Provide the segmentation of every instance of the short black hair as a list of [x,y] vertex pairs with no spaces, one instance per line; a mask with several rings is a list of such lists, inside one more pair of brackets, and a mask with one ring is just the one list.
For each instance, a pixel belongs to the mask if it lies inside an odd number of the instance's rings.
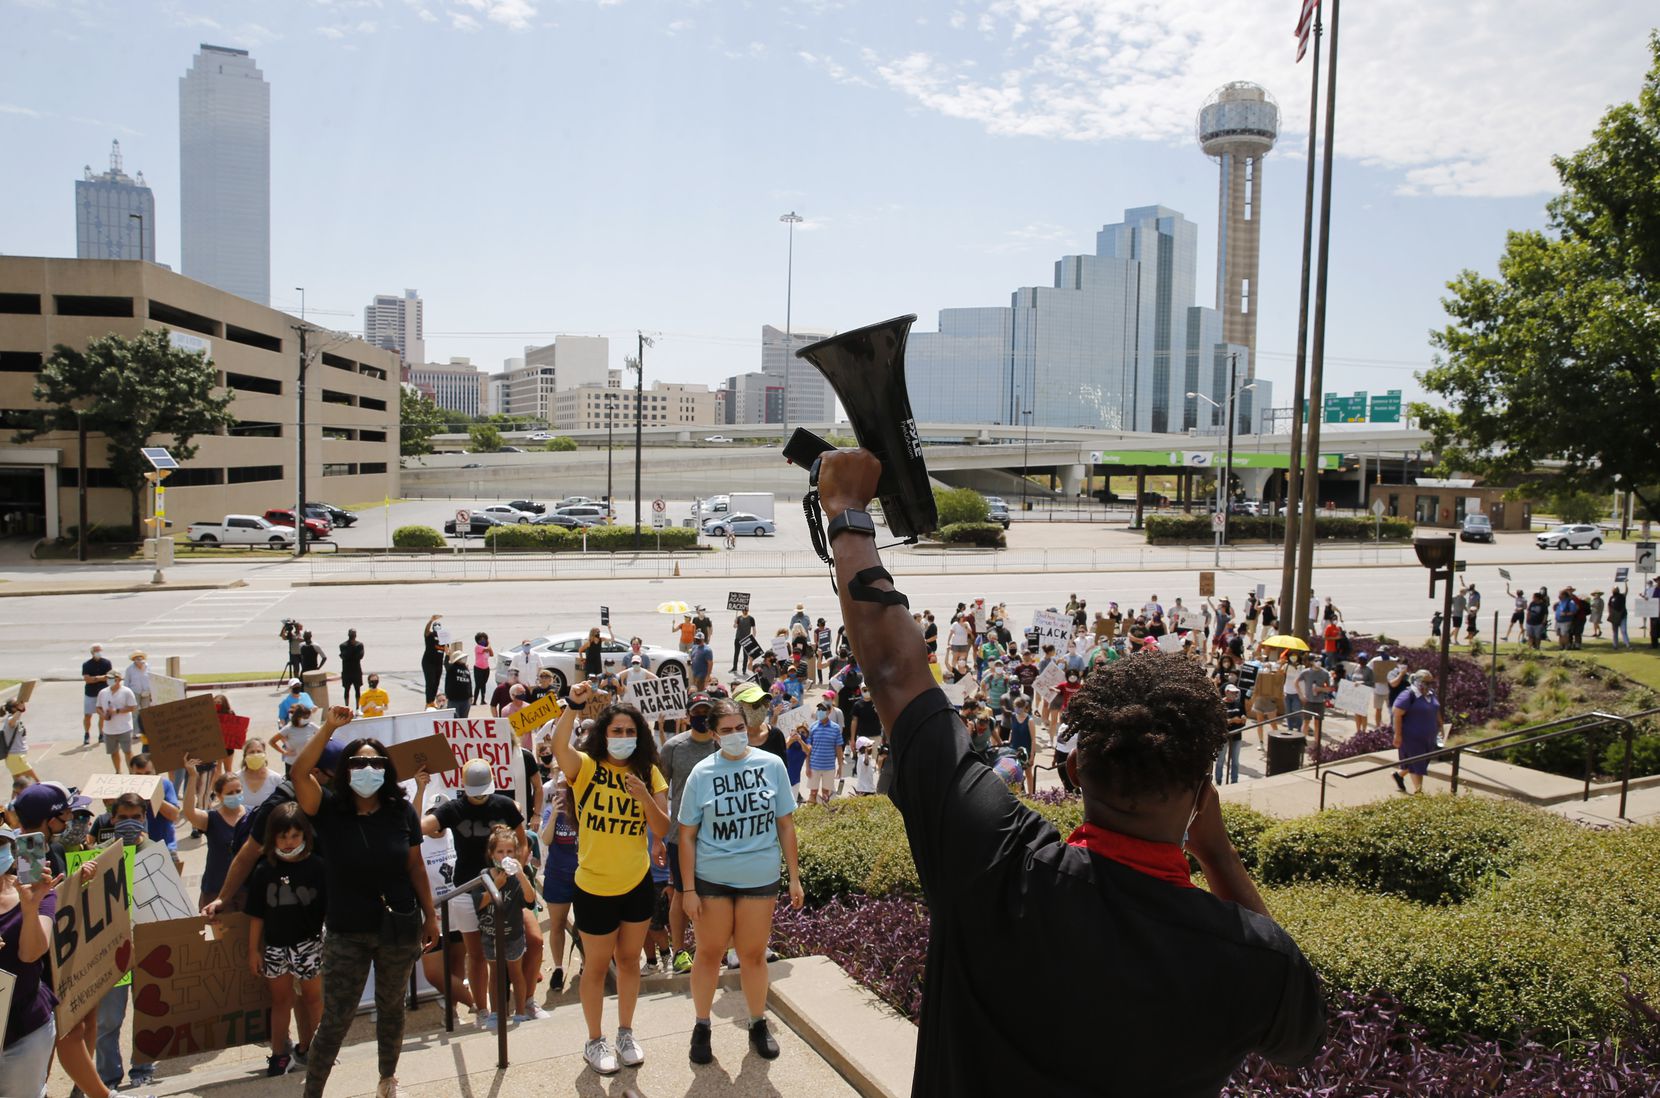
[[1113,662],[1090,673],[1067,707],[1067,718],[1079,728],[1078,767],[1094,791],[1133,803],[1143,795],[1157,796],[1195,788],[1208,772],[1225,741],[1226,719],[1219,692],[1198,663],[1175,656],[1151,654]]

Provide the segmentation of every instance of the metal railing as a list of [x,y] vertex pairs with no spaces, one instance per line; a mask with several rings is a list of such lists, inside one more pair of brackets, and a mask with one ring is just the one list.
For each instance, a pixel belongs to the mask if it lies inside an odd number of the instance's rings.
[[[497,977],[495,990],[498,1069],[508,1068],[507,1033],[511,1009],[509,967],[507,960],[507,915],[502,909],[502,894],[486,871],[478,877],[443,893],[434,899],[440,910],[442,969],[445,1031],[453,1034],[455,1027],[455,1003],[451,992],[453,988],[449,947],[450,921],[449,900],[462,895],[469,896],[481,887],[487,892],[496,910],[496,916],[493,920]],[[474,991],[475,997],[485,989],[479,988]]]
[[1610,725],[1618,725],[1624,746],[1621,768],[1618,819],[1626,818],[1635,736],[1635,721],[1660,714],[1660,706],[1625,715],[1597,711],[1571,716],[1465,743],[1435,749],[1431,751],[1358,770],[1333,771],[1328,767],[1320,776],[1319,810],[1326,808],[1327,780],[1334,776],[1347,780],[1387,770],[1397,770],[1411,763],[1432,761],[1451,757],[1451,794],[1457,795],[1462,757],[1467,753],[1485,757],[1488,750],[1502,750],[1569,736],[1584,736],[1585,762],[1582,801],[1589,801],[1593,767],[1589,733]]

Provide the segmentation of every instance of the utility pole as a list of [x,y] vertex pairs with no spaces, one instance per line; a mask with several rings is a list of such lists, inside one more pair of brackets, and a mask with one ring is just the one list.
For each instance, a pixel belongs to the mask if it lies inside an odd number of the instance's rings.
[[1322,408],[1327,292],[1329,273],[1330,215],[1339,30],[1340,0],[1331,0],[1332,27],[1327,79],[1327,93],[1321,189],[1321,205],[1318,250],[1318,270],[1314,295],[1313,346],[1308,398],[1309,416],[1301,527],[1299,531],[1296,623],[1299,637],[1307,634],[1310,624],[1310,592],[1319,480],[1319,442]]
[[1306,355],[1310,291],[1319,93],[1321,23],[1319,6],[1315,10],[1307,158],[1298,341],[1295,362],[1291,432],[1286,487],[1282,573],[1278,607],[1282,632],[1287,623],[1295,630],[1296,622],[1292,616],[1295,593],[1301,477],[1302,421],[1305,414],[1313,415],[1304,396],[1306,381]]
[[645,346],[655,345],[641,330],[638,334],[638,345],[636,362],[637,378],[636,384],[635,445],[635,477],[634,500],[635,522],[634,548],[637,553],[641,548],[641,501],[642,495],[641,474],[643,388],[643,354]]
[[88,538],[87,534],[88,512],[87,469],[87,431],[84,419],[85,412],[81,409],[75,409],[77,420],[78,446],[78,466],[77,485],[78,505],[77,560],[84,563],[88,560]]
[[613,463],[614,459],[613,426],[614,391],[607,388],[605,394],[605,408],[607,432],[607,483],[606,506],[608,518],[614,515],[613,490]]
[[1237,351],[1230,354],[1230,364],[1228,398],[1226,414],[1227,422],[1227,436],[1226,461],[1221,475],[1225,486],[1222,534],[1220,544],[1227,544],[1228,540],[1231,509],[1231,479],[1234,456],[1234,442],[1237,413]]
[[1032,411],[1031,407],[1022,407],[1021,412],[1024,422],[1021,508],[1023,512],[1028,508],[1027,497],[1029,481],[1029,452],[1030,430]]
[[295,538],[295,557],[306,556],[306,530],[304,520],[304,502],[306,494],[306,437],[307,427],[306,404],[306,377],[309,359],[307,344],[308,334],[307,326],[303,322],[295,327],[299,337],[299,365],[297,387],[297,453],[296,500],[294,510]]
[[779,217],[788,227],[786,319],[786,341],[784,351],[783,399],[782,420],[783,433],[787,441],[789,433],[790,414],[789,405],[789,381],[793,348],[792,325],[793,286],[793,232],[795,225],[805,220],[793,211]]

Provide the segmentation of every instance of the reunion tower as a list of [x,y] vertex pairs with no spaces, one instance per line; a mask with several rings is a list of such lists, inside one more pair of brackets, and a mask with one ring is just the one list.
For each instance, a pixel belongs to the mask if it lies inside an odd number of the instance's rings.
[[1241,81],[1224,85],[1210,96],[1198,114],[1197,137],[1204,152],[1220,164],[1216,307],[1223,317],[1224,341],[1250,348],[1247,377],[1255,373],[1256,293],[1260,252],[1260,215],[1262,208],[1262,162],[1276,142],[1279,118],[1278,105],[1265,89],[1253,83]]

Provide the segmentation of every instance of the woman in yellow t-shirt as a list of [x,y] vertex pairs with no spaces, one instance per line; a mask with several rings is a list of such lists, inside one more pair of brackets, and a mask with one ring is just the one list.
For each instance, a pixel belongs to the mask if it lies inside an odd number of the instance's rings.
[[[573,742],[572,726],[592,695],[588,682],[574,684],[552,737],[555,757],[575,799],[579,841],[573,910],[583,950],[580,996],[590,1036],[583,1053],[587,1062],[598,1074],[614,1074],[622,1066],[638,1066],[645,1057],[630,1028],[639,990],[641,950],[646,939],[655,898],[650,877],[652,860],[662,866],[665,852],[657,839],[668,831],[667,784],[656,766],[656,746],[645,718],[634,706],[623,703],[608,704],[595,718],[592,729],[580,743]],[[601,1033],[604,983],[609,962],[615,960],[619,1026],[614,1050]]]

